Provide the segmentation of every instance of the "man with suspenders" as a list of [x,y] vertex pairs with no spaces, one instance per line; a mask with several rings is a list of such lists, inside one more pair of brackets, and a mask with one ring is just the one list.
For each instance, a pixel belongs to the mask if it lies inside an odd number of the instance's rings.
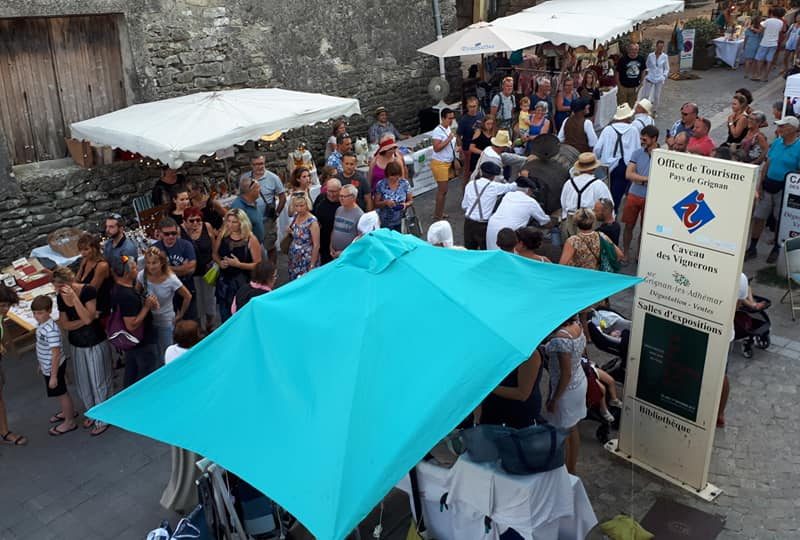
[[489,219],[493,213],[499,196],[506,193],[517,189],[517,183],[498,182],[491,179],[503,174],[500,166],[492,161],[487,161],[481,165],[479,175],[467,183],[462,201],[462,207],[465,211],[464,232],[464,244],[467,249],[480,250],[486,250],[486,232]]
[[615,211],[618,211],[622,198],[627,191],[630,183],[625,177],[626,168],[634,151],[640,147],[639,132],[631,123],[634,113],[627,103],[618,106],[611,123],[603,129],[594,148],[594,152],[602,164],[608,167],[610,179],[610,188]]

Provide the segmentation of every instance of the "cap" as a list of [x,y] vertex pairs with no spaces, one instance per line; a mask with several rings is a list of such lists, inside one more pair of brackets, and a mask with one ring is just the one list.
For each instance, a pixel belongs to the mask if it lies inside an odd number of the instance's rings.
[[775,121],[775,125],[781,126],[784,125],[790,125],[797,130],[800,126],[800,122],[797,117],[789,115],[781,119]]
[[502,174],[502,168],[494,162],[490,161],[487,161],[481,164],[480,170],[483,177],[489,177],[489,178],[498,176]]
[[376,116],[379,115],[384,112],[387,112],[385,107],[384,106],[380,106],[375,109],[375,114]]

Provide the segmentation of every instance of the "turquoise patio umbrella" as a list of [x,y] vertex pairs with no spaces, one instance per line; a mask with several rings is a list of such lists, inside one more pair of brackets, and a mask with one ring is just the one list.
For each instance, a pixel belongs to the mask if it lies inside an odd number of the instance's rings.
[[88,412],[90,417],[204,455],[247,481],[296,516],[320,540],[341,540],[353,529],[417,461],[484,399],[560,322],[581,309],[638,282],[637,278],[536,262],[500,251],[480,252],[433,247],[413,237],[383,229],[350,245],[340,259],[251,302],[221,327],[183,356]]

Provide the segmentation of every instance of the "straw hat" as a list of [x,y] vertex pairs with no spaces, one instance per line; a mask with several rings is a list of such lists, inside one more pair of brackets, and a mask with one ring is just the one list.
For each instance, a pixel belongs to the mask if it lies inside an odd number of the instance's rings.
[[594,170],[601,166],[601,164],[593,152],[584,152],[579,155],[578,160],[574,164],[574,169],[579,172],[589,172]]
[[512,142],[510,139],[508,130],[499,130],[495,136],[491,138],[490,142],[492,146],[501,147],[507,148],[512,146]]
[[652,115],[653,111],[653,106],[649,99],[645,98],[643,98],[636,103],[636,106],[641,107],[648,115]]
[[614,115],[613,118],[614,121],[620,121],[629,119],[635,114],[631,108],[627,103],[622,103],[624,104],[618,106]]

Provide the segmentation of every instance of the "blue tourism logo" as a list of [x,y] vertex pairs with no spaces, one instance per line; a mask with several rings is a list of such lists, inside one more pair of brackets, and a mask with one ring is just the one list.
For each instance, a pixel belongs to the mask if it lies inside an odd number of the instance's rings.
[[708,204],[704,199],[704,194],[699,192],[699,190],[695,190],[673,206],[673,209],[689,233],[693,233],[708,223],[716,217]]

